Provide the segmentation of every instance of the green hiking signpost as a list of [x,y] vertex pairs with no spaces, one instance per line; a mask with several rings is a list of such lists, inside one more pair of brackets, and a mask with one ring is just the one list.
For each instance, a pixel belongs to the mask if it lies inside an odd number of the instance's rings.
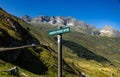
[[54,30],[50,30],[48,33],[49,36],[53,35],[57,35],[58,39],[58,77],[62,77],[62,35],[63,33],[67,33],[70,32],[70,27],[66,27],[64,28],[60,27],[59,29]]
[[49,36],[54,35],[58,35],[63,33],[67,33],[70,32],[70,27],[65,27],[67,28],[62,28],[54,30],[49,31],[48,34]]

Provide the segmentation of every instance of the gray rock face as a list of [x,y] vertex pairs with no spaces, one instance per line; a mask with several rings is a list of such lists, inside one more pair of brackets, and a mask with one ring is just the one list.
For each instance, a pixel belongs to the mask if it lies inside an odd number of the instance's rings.
[[110,26],[105,26],[101,29],[98,29],[91,25],[87,24],[84,22],[76,19],[70,16],[66,17],[62,16],[46,16],[42,15],[34,18],[32,19],[30,18],[32,17],[30,17],[26,15],[21,18],[27,22],[32,23],[42,23],[54,25],[59,26],[57,25],[64,26],[69,26],[73,28],[75,30],[79,32],[90,34],[95,35],[99,35],[112,37],[113,36],[115,37],[118,36],[116,37],[120,36],[120,31],[119,31],[115,29]]
[[27,22],[31,22],[32,18],[30,16],[26,15],[25,15],[20,18]]
[[20,18],[24,20],[27,22],[31,22],[36,23],[37,22],[38,23],[39,22],[46,23],[54,25],[58,25],[67,26],[85,26],[86,24],[84,22],[76,20],[75,18],[68,16],[69,17],[57,16],[39,16],[32,19],[30,18],[32,17],[30,17],[26,15]]
[[120,31],[117,30],[110,26],[107,25],[103,27],[100,31],[101,35],[106,36],[120,36]]

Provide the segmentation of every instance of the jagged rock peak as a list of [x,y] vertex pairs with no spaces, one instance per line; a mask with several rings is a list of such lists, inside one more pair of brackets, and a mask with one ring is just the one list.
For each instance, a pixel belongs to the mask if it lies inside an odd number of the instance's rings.
[[22,16],[22,19],[30,23],[41,23],[54,25],[59,26],[57,25],[64,26],[69,26],[74,27],[75,30],[79,32],[90,34],[95,35],[100,35],[113,37],[114,36],[120,36],[120,31],[117,30],[112,27],[113,26],[105,25],[102,29],[98,29],[91,25],[85,23],[85,22],[78,20],[73,17],[69,16],[49,16],[41,15],[36,17],[32,19],[28,16],[26,14],[23,18]]
[[107,25],[106,25],[100,30],[101,34],[101,35],[108,36],[120,36],[120,31],[119,31],[115,29],[111,26]]
[[111,31],[115,30],[112,26],[106,25],[102,28],[102,30]]
[[30,16],[26,15],[25,15],[20,18],[27,22],[31,22],[32,18]]
[[70,16],[47,16],[43,15],[35,17],[36,18],[31,19],[31,17],[30,17],[26,15],[21,18],[27,22],[37,23],[35,22],[39,23],[37,22],[41,23],[45,23],[55,25],[69,26],[77,26],[81,24],[86,24],[84,22],[76,20],[76,19]]

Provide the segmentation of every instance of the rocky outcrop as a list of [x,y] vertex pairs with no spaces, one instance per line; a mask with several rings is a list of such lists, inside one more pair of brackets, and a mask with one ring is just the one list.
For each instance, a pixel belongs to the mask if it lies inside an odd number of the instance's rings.
[[68,26],[86,26],[86,24],[84,22],[77,20],[74,18],[70,16],[66,17],[62,16],[39,16],[32,19],[30,19],[32,18],[26,15],[20,18],[22,18],[22,19],[28,22],[36,23],[40,22],[54,25]]
[[22,17],[20,18],[27,22],[31,22],[32,18],[30,16],[26,15],[25,15]]
[[66,17],[62,16],[40,16],[36,17],[29,21],[29,18],[31,17],[27,16],[26,18],[26,15],[22,17],[21,18],[29,23],[39,23],[50,24],[56,26],[60,26],[58,25],[63,26],[69,26],[75,28],[75,30],[80,32],[87,33],[91,34],[93,30],[94,28],[95,30],[95,27],[91,25],[84,23],[86,22],[80,21],[70,16]]
[[42,16],[44,15],[36,17],[32,19],[29,18],[31,17],[24,15],[26,16],[24,16],[21,18],[29,23],[41,23],[54,25],[58,26],[56,25],[65,26],[69,26],[73,28],[75,30],[79,32],[90,34],[95,35],[107,36],[112,37],[119,37],[120,35],[120,31],[119,31],[115,29],[110,26],[105,26],[101,29],[98,29],[91,25],[87,24],[84,22],[76,19],[70,16],[66,17],[62,16]]
[[115,36],[116,37],[120,36],[120,31],[119,31],[115,29],[111,26],[106,25],[106,26],[103,27],[100,31],[101,35],[106,36],[110,36],[108,37],[112,36]]

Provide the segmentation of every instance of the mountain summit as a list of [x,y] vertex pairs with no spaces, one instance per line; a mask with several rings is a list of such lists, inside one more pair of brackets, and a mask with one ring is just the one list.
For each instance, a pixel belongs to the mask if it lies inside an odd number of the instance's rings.
[[119,37],[120,35],[120,31],[113,28],[113,27],[109,26],[105,26],[101,29],[98,29],[91,25],[87,24],[84,22],[76,19],[70,16],[64,17],[66,16],[43,16],[45,15],[38,16],[34,18],[29,17],[31,16],[25,15],[22,17],[21,17],[23,20],[29,23],[35,23],[33,24],[39,23],[48,24],[56,26],[58,25],[59,27],[59,25],[62,26],[69,26],[76,30],[76,31],[89,34],[95,35],[99,35],[113,37]]
[[[19,70],[17,76],[18,77],[57,77],[58,73],[57,74],[58,68],[58,59],[57,46],[56,48],[57,43],[56,36],[52,37],[49,37],[47,33],[48,31],[57,28],[55,27],[57,26],[48,24],[49,20],[49,16],[45,16],[39,17],[37,18],[41,21],[34,21],[33,23],[33,19],[28,20],[30,17],[26,15],[24,18],[28,23],[20,19],[19,18],[9,14],[0,8],[0,77],[16,77],[16,75],[14,71],[13,73],[8,69],[12,69],[13,66],[17,66]],[[119,46],[120,41],[119,38],[102,37],[94,36],[87,34],[84,33],[89,33],[93,31],[95,35],[96,34],[101,35],[99,32],[104,33],[106,30],[108,33],[112,32],[116,32],[116,30],[109,26],[106,26],[102,29],[97,29],[93,26],[88,25],[84,23],[86,25],[71,26],[71,32],[64,35],[63,34],[62,46],[63,44],[62,55],[62,76],[65,77],[111,77],[112,73],[112,76],[119,77],[120,75],[120,69],[119,71],[120,63],[120,44]],[[52,17],[54,18],[56,22],[67,22],[67,17],[55,16],[57,17]],[[70,22],[72,23],[73,21],[77,22],[79,21],[71,17]],[[45,20],[43,23],[43,19]]]
[[25,15],[22,17],[20,18],[27,22],[31,22],[32,18],[30,16],[26,15]]
[[119,31],[115,29],[111,26],[106,25],[106,26],[103,27],[100,31],[101,35],[114,36],[120,36],[120,31]]
[[80,26],[78,25],[85,26],[86,24],[84,22],[76,20],[76,19],[70,16],[66,17],[62,16],[46,16],[42,15],[34,18],[32,20],[30,16],[26,15],[20,18],[22,18],[22,19],[28,22],[32,22],[37,23],[39,22],[53,24],[51,25],[56,25],[69,26]]

